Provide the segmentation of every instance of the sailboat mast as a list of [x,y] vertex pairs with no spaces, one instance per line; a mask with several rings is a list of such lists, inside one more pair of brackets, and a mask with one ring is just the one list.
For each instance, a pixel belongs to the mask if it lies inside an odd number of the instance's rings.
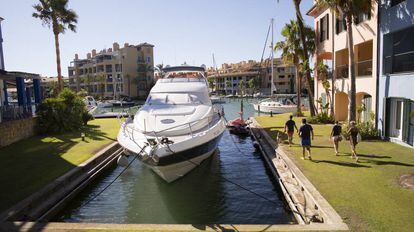
[[274,92],[274,27],[274,20],[272,17],[271,22],[271,43],[270,47],[271,53],[271,83],[271,96],[273,96]]

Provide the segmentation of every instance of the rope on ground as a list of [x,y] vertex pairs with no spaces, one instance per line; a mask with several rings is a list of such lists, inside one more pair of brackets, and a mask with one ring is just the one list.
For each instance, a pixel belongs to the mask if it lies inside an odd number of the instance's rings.
[[80,208],[81,208],[88,204],[95,199],[100,195],[107,189],[123,174],[131,165],[138,157],[141,152],[145,149],[147,145],[146,145],[141,149],[142,150],[135,155],[135,156],[121,172],[106,186],[100,191],[87,201],[80,206]]
[[[278,206],[279,206],[279,203],[264,196],[258,193],[243,186],[223,176],[222,175],[222,179],[244,190],[252,194],[256,195],[256,196],[265,200]],[[167,147],[169,151],[176,155],[180,156],[183,160],[188,162],[192,164],[196,167],[200,165],[194,162],[189,159],[187,159],[183,156],[178,153],[175,153],[169,146],[169,144],[166,144]],[[292,209],[290,209],[291,211],[295,213],[300,213]],[[213,172],[213,174],[217,174],[215,173]]]

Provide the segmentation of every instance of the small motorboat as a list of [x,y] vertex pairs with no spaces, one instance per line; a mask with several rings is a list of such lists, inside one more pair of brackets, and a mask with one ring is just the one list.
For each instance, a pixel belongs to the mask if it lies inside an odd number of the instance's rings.
[[[240,117],[233,120],[228,121],[226,125],[226,126],[229,130],[230,133],[240,135],[248,135],[250,131],[249,130],[248,124],[243,118],[243,111],[237,113],[241,116]],[[242,103],[241,104],[241,108],[243,108]]]
[[288,113],[292,113],[297,111],[297,105],[290,100],[286,98],[284,102],[277,101],[272,99],[266,99],[254,104],[253,103],[255,111],[266,113],[273,113],[277,114]]
[[212,96],[210,97],[212,104],[221,104],[225,103],[225,100],[222,98],[218,96]]

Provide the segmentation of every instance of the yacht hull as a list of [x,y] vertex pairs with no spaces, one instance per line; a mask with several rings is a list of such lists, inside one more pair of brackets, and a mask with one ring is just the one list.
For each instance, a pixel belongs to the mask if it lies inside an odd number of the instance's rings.
[[156,165],[150,161],[143,161],[146,165],[150,167],[153,171],[166,181],[170,183],[182,177],[198,166],[206,159],[210,157],[217,149],[218,143],[222,135],[204,144],[182,151],[160,158],[158,164]]
[[[277,114],[287,113],[291,113],[296,112],[297,107],[296,106],[292,107],[276,107],[262,106],[261,104],[260,108],[260,112],[267,113],[272,113],[270,112]],[[259,104],[254,104],[254,107],[255,111],[259,111]]]

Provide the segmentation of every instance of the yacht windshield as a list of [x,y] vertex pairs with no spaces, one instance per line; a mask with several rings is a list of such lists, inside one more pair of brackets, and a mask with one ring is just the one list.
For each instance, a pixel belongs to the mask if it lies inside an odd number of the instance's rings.
[[148,98],[145,104],[152,105],[179,105],[198,104],[207,104],[208,102],[208,95],[207,97],[200,93],[153,93],[148,96]]

